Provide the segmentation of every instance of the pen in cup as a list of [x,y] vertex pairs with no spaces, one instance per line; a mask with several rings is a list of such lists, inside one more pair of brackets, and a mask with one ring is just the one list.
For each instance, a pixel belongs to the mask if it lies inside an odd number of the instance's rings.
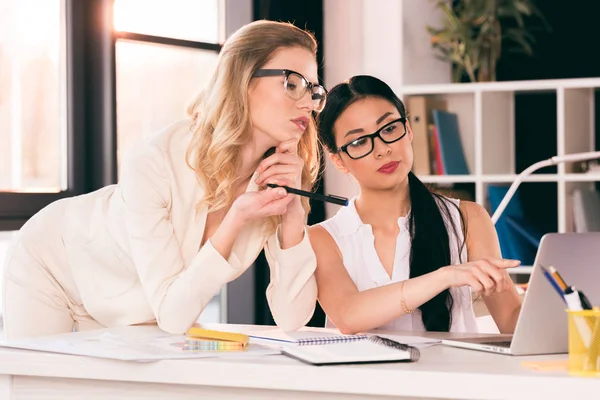
[[548,270],[551,275],[555,280],[558,285],[562,290],[562,291],[566,290],[567,286],[567,285],[564,280],[558,272],[553,266],[549,266],[551,267],[548,267]]
[[559,295],[564,302],[567,303],[567,301],[564,295],[564,291],[559,285],[548,270],[544,266],[540,265],[543,274],[549,282],[554,289]]
[[273,188],[280,187],[285,189],[289,193],[290,193],[310,198],[315,200],[333,203],[338,205],[347,206],[349,202],[347,198],[338,196],[330,195],[324,195],[317,193],[310,192],[285,186],[268,183],[267,186]]
[[593,308],[590,301],[589,300],[581,290],[578,291],[581,303],[584,310],[589,310],[593,309]]
[[570,317],[585,349],[586,353],[582,361],[582,367],[584,371],[596,371],[600,370],[600,318],[597,314],[588,315],[588,313],[598,312],[598,308],[593,308],[590,301],[581,290],[577,290],[574,286],[567,285],[563,278],[553,266],[546,268],[541,266],[544,274],[555,289],[562,288],[563,298],[567,304],[567,308],[571,313]]
[[[586,320],[586,319],[580,316],[574,315],[573,320],[578,330],[583,343],[586,348],[589,348],[591,341],[592,333],[590,324]],[[576,311],[583,311],[584,309],[581,303],[579,292],[575,287],[571,286],[566,289],[565,293],[564,298],[567,304],[569,310]]]

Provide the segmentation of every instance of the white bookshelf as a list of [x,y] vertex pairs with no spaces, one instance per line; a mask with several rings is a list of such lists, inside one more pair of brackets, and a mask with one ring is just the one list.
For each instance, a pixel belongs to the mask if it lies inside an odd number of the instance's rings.
[[[517,93],[554,92],[556,96],[557,131],[549,134],[556,143],[558,155],[595,150],[594,130],[595,126],[594,107],[594,90],[600,90],[600,78],[577,79],[474,83],[415,85],[405,85],[393,88],[405,103],[409,96],[425,96],[445,99],[447,110],[458,114],[461,141],[469,169],[472,173],[468,175],[436,175],[418,176],[423,182],[436,184],[473,183],[475,188],[475,201],[490,210],[487,195],[488,184],[512,183],[517,175],[515,169],[515,137],[526,132],[515,132],[514,100]],[[535,174],[525,178],[525,184],[539,182],[555,182],[557,188],[556,192],[558,232],[572,232],[571,196],[575,188],[589,186],[600,180],[600,173],[576,173],[573,164],[558,164],[556,173]]]

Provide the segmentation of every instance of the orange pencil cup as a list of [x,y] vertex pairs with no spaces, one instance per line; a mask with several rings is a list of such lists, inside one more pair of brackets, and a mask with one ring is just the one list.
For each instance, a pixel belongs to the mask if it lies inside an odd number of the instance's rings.
[[567,310],[568,315],[569,357],[569,364],[568,369],[570,375],[593,377],[600,377],[600,307],[593,310],[575,311],[571,310]]

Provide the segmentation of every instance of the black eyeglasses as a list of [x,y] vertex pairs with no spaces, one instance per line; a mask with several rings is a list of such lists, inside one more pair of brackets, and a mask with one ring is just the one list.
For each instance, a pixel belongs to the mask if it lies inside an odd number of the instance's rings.
[[367,135],[361,136],[343,145],[337,149],[338,152],[343,150],[351,159],[360,159],[370,154],[374,148],[374,141],[377,137],[387,144],[393,143],[403,138],[406,134],[406,118],[400,118],[390,122],[379,129],[374,133]]
[[268,77],[284,75],[284,91],[289,97],[297,101],[303,98],[308,91],[310,91],[312,100],[314,105],[314,110],[318,112],[322,111],[325,105],[327,95],[327,91],[323,86],[309,82],[306,78],[299,73],[288,69],[258,69],[253,75],[253,77]]

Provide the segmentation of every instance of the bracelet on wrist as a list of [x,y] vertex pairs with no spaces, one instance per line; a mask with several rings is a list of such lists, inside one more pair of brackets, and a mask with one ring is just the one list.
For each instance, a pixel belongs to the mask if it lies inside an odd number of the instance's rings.
[[404,285],[406,281],[403,281],[402,285],[401,286],[401,291],[400,300],[403,312],[406,314],[411,314],[416,310],[412,309],[409,309],[406,304],[404,296]]

